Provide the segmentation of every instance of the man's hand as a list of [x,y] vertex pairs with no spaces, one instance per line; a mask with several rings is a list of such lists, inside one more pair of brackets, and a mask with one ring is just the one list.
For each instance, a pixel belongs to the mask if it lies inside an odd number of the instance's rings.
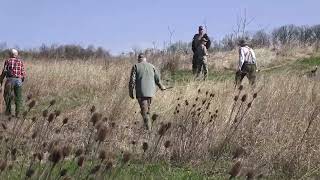
[[134,97],[132,93],[129,94],[129,95],[131,99],[134,99]]

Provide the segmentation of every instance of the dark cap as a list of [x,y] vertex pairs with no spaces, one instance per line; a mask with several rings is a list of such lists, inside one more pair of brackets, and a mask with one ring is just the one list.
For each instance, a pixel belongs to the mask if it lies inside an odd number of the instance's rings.
[[204,27],[203,26],[199,26],[198,30],[199,29],[200,30],[204,30]]
[[244,46],[248,45],[248,44],[247,40],[243,39],[240,39],[238,43],[239,46]]
[[145,58],[144,54],[143,53],[139,53],[138,58],[139,59]]

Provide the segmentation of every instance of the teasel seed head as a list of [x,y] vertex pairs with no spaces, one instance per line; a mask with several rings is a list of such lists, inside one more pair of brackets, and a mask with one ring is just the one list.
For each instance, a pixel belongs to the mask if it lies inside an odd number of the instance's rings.
[[31,93],[27,95],[27,99],[28,101],[31,100],[33,95]]
[[253,180],[254,178],[254,171],[253,170],[249,170],[246,174],[246,179],[249,180]]
[[85,159],[85,157],[83,155],[79,157],[77,163],[78,166],[81,167],[82,167]]
[[102,117],[102,114],[98,113],[94,113],[91,118],[91,122],[93,123],[94,126],[98,121],[100,121]]
[[162,136],[164,135],[171,126],[171,123],[169,122],[164,124],[160,127],[160,128],[158,132],[159,135]]
[[236,177],[239,173],[241,169],[241,161],[239,161],[235,163],[229,172],[230,176],[231,175],[230,179]]
[[68,117],[64,118],[62,122],[63,124],[64,125],[68,123],[68,118],[66,118]]
[[151,118],[153,121],[156,121],[159,116],[158,114],[153,114]]
[[98,129],[97,136],[97,141],[102,142],[106,139],[107,133],[107,127],[104,126],[100,126],[102,127]]
[[2,160],[1,158],[0,163],[0,171],[3,172],[7,166],[7,161],[6,160]]
[[94,113],[96,111],[96,107],[93,105],[90,110],[91,113]]
[[48,110],[47,109],[42,112],[42,115],[45,119],[48,115]]
[[55,110],[55,116],[58,117],[61,115],[61,111],[59,110]]
[[36,117],[32,117],[32,119],[31,119],[33,123],[36,122],[37,118]]
[[78,157],[82,155],[83,151],[83,149],[82,148],[78,148],[75,152],[75,157]]
[[28,111],[24,111],[22,115],[22,116],[25,120],[28,114]]
[[131,157],[131,154],[128,152],[127,152],[123,153],[122,163],[123,162],[125,164],[129,162]]
[[238,89],[240,91],[244,90],[243,89],[243,85],[240,85]]
[[64,158],[70,155],[71,151],[72,151],[72,147],[68,145],[64,145],[62,148],[62,153]]
[[50,101],[50,106],[51,106],[55,105],[56,101],[55,99],[54,99]]
[[166,148],[169,148],[171,145],[171,143],[168,139],[164,144],[165,149]]
[[105,150],[101,150],[99,153],[98,157],[101,161],[101,162],[105,160],[107,156],[107,154]]
[[232,159],[236,159],[241,157],[246,153],[244,148],[240,147],[237,147],[233,153],[233,155]]
[[257,97],[257,93],[254,93],[253,95],[253,99],[255,99]]
[[148,149],[148,143],[146,142],[144,142],[142,146],[143,151],[146,152]]
[[33,100],[28,104],[29,110],[33,108],[36,104],[36,102],[37,101]]
[[36,130],[35,133],[34,131],[31,137],[33,139],[35,139],[37,137],[38,133]]
[[100,170],[101,166],[102,165],[98,165],[94,166],[90,171],[90,174],[95,174]]
[[52,164],[56,164],[62,159],[63,155],[61,149],[60,150],[57,146],[56,149],[55,147],[49,156],[49,160],[52,162],[54,163]]
[[63,168],[60,172],[60,177],[64,177],[67,173],[68,170],[64,168],[64,170]]
[[50,113],[50,114],[47,120],[48,120],[49,124],[50,123],[54,120],[55,116],[55,114],[54,113]]
[[244,94],[241,99],[242,102],[245,102],[247,99],[247,94]]
[[34,169],[28,169],[26,172],[26,176],[27,178],[31,178],[33,175],[35,171]]
[[113,164],[110,160],[109,163],[108,161],[105,168],[105,172],[106,171],[110,170],[113,166]]
[[7,126],[3,123],[1,123],[3,129],[6,130],[7,128]]

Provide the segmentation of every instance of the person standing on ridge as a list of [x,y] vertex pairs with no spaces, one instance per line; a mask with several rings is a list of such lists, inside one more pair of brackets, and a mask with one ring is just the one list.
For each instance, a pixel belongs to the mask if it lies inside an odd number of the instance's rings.
[[201,71],[203,71],[203,75],[204,75],[203,79],[206,80],[208,75],[208,54],[206,44],[209,41],[205,38],[203,38],[202,37],[200,46],[198,46],[197,53],[198,57],[197,58],[197,71],[196,78],[200,77]]
[[193,74],[196,74],[197,72],[197,67],[198,57],[199,57],[197,53],[198,52],[198,48],[201,44],[201,39],[204,38],[207,40],[206,47],[207,51],[209,49],[211,45],[211,41],[209,37],[205,31],[203,26],[199,26],[198,31],[198,33],[194,35],[192,42],[192,49],[193,53],[192,64],[192,70]]

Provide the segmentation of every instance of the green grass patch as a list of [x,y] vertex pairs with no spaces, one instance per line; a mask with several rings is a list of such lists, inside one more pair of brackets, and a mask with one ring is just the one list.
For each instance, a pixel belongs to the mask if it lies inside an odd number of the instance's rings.
[[301,60],[296,61],[298,62],[298,64],[310,66],[315,66],[320,65],[320,57],[311,57],[309,58],[305,58]]
[[[81,168],[77,166],[76,162],[72,161],[65,161],[65,162],[57,164],[52,170],[50,174],[49,179],[59,179],[61,171],[63,170],[67,171],[65,176],[72,177],[78,179],[99,178],[103,177],[105,179],[139,179],[143,180],[154,179],[184,180],[187,179],[191,180],[206,179],[227,179],[228,175],[216,174],[208,176],[202,174],[200,170],[194,169],[190,167],[182,166],[184,167],[176,167],[164,162],[159,162],[155,164],[150,164],[134,162],[124,165],[118,165],[117,167],[113,167],[111,170],[105,171],[103,164],[100,170],[94,174],[89,174],[96,165],[100,164],[100,162],[95,162],[91,163],[87,162],[85,166],[81,167]],[[27,170],[25,166],[21,169],[19,166],[15,166],[12,170],[7,170],[0,175],[0,179],[25,179]],[[38,165],[31,167],[34,171],[33,178],[41,176],[43,178],[45,177],[48,171],[52,166],[51,162],[44,164]]]
[[[195,80],[195,76],[192,72],[191,70],[179,70],[175,72],[170,74],[169,79],[169,81],[180,83],[187,83]],[[207,80],[216,81],[222,81],[229,80],[234,78],[234,72],[232,71],[211,71],[209,70],[208,76]],[[202,74],[199,78],[201,80],[202,78]]]

